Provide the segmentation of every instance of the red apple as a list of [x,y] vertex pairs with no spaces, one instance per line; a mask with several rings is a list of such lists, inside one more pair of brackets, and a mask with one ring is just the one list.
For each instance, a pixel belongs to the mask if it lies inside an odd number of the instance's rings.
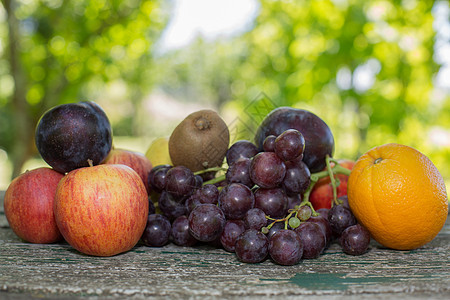
[[[310,195],[309,199],[313,206],[315,210],[323,208],[331,209],[333,198],[333,191],[329,176],[320,179],[315,185]],[[336,176],[340,183],[337,189],[337,197],[347,195],[347,186],[348,176],[341,174],[339,174]],[[350,170],[352,169],[355,163],[354,161],[346,159],[337,160],[341,166]]]
[[35,243],[53,243],[62,240],[62,236],[57,227],[54,216],[53,208],[57,186],[59,182],[64,175],[51,169],[46,167],[42,167],[24,173],[15,178],[10,184],[6,191],[4,198],[4,211],[9,224],[11,228],[18,237],[28,242]]
[[138,174],[128,166],[120,165],[103,164],[95,166],[77,169],[70,172],[63,178],[57,188],[54,208],[56,223],[65,239],[72,247],[85,254],[97,256],[112,256],[129,250],[134,247],[139,240],[146,226],[148,211],[148,196],[144,185]]
[[152,165],[148,158],[144,155],[138,152],[131,151],[122,149],[112,149],[103,163],[108,164],[122,164],[128,166],[138,173],[142,180],[146,188],[148,195],[150,192],[150,188],[148,182],[148,175],[152,169]]

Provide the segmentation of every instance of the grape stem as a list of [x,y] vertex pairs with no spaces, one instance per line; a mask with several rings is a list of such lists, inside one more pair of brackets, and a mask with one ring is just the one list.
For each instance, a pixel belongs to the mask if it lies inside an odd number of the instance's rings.
[[225,171],[227,170],[227,168],[221,167],[212,167],[210,168],[201,170],[194,172],[194,175],[199,175],[210,172]]
[[[342,202],[337,197],[337,188],[340,184],[339,180],[334,176],[338,174],[349,176],[351,172],[351,170],[345,168],[340,165],[338,161],[327,155],[325,159],[326,165],[326,169],[322,171],[310,174],[311,181],[307,189],[304,193],[302,198],[302,202],[293,209],[291,209],[286,217],[279,219],[275,219],[267,216],[265,218],[274,222],[263,228],[267,232],[276,222],[285,222],[285,229],[287,229],[289,220],[292,217],[298,218],[298,214],[301,207],[306,205],[311,208],[312,216],[317,216],[319,215],[315,210],[312,204],[309,200],[310,195],[316,183],[322,178],[329,177],[333,190],[333,205],[338,205]],[[228,168],[220,167],[214,167],[212,168],[206,169],[195,172],[194,175],[198,175],[210,172],[226,171]],[[208,184],[215,184],[223,181],[227,178],[224,174],[203,183],[203,185]]]
[[322,178],[329,177],[333,188],[333,196],[334,200],[333,202],[336,206],[342,202],[337,199],[337,186],[339,185],[339,181],[334,176],[338,174],[343,174],[349,177],[351,170],[345,168],[340,165],[339,166],[339,162],[333,159],[328,155],[326,157],[326,169],[322,171],[314,173],[310,176],[311,180],[310,184],[304,194],[303,193],[302,202],[293,209],[290,210],[288,215],[284,218],[276,219],[266,216],[266,219],[273,221],[267,226],[262,229],[268,232],[273,225],[278,222],[284,222],[285,224],[284,228],[287,229],[288,227],[289,220],[291,217],[298,218],[298,214],[302,206],[308,206],[311,208],[312,216],[317,216],[319,215],[315,210],[312,204],[309,200],[310,195],[316,183]]
[[[304,194],[302,203],[299,205],[305,204],[309,206],[312,210],[314,216],[319,215],[315,211],[309,199],[311,193],[315,185],[320,179],[329,176],[333,190],[333,204],[340,204],[340,202],[337,198],[337,187],[339,184],[338,180],[337,180],[334,175],[341,174],[349,176],[352,171],[343,167],[335,160],[328,155],[327,155],[325,160],[326,162],[326,169],[322,171],[311,174],[310,179],[311,177],[311,182]],[[330,164],[333,163],[334,165]]]
[[205,182],[203,182],[203,185],[209,184],[213,184],[221,182],[225,180],[226,178],[225,174],[220,176],[219,176]]

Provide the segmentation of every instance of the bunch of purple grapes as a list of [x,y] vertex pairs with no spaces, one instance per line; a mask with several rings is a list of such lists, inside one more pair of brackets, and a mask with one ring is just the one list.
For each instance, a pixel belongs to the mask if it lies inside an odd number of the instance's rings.
[[[288,129],[278,136],[268,136],[263,145],[264,151],[260,152],[254,144],[245,140],[237,141],[226,152],[227,168],[224,182],[214,184],[204,183],[202,177],[183,166],[160,165],[154,168],[149,175],[149,184],[153,191],[160,194],[156,205],[162,214],[155,214],[155,208],[152,201],[147,226],[141,240],[147,246],[162,246],[171,241],[179,246],[191,246],[199,242],[208,243],[222,247],[227,251],[235,253],[240,261],[250,263],[258,263],[269,257],[276,263],[284,265],[294,265],[302,259],[317,258],[325,249],[336,235],[334,211],[322,211],[323,215],[314,216],[311,207],[302,203],[302,195],[308,188],[311,181],[309,169],[302,160],[305,147],[305,139],[298,130]],[[340,234],[344,251],[355,255],[365,252],[350,243],[355,243],[350,236],[358,235],[361,227],[352,230],[340,224]],[[347,248],[357,249],[347,251]]]

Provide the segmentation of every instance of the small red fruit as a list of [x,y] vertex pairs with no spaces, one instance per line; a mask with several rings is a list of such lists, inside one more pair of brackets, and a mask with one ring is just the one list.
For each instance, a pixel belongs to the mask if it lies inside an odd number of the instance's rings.
[[[315,210],[319,209],[324,208],[330,209],[332,207],[333,195],[333,190],[329,176],[320,179],[315,185],[310,195],[309,199],[313,206]],[[339,173],[336,177],[340,183],[337,188],[337,197],[347,195],[347,186],[348,176]],[[337,160],[341,166],[350,170],[352,169],[355,163],[354,161],[346,159]]]

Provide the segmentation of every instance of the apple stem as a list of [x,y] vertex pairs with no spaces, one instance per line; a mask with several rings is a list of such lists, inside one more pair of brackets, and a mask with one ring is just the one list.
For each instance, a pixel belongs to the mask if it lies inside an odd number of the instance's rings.
[[89,159],[87,161],[89,165],[89,167],[93,167],[93,160]]

